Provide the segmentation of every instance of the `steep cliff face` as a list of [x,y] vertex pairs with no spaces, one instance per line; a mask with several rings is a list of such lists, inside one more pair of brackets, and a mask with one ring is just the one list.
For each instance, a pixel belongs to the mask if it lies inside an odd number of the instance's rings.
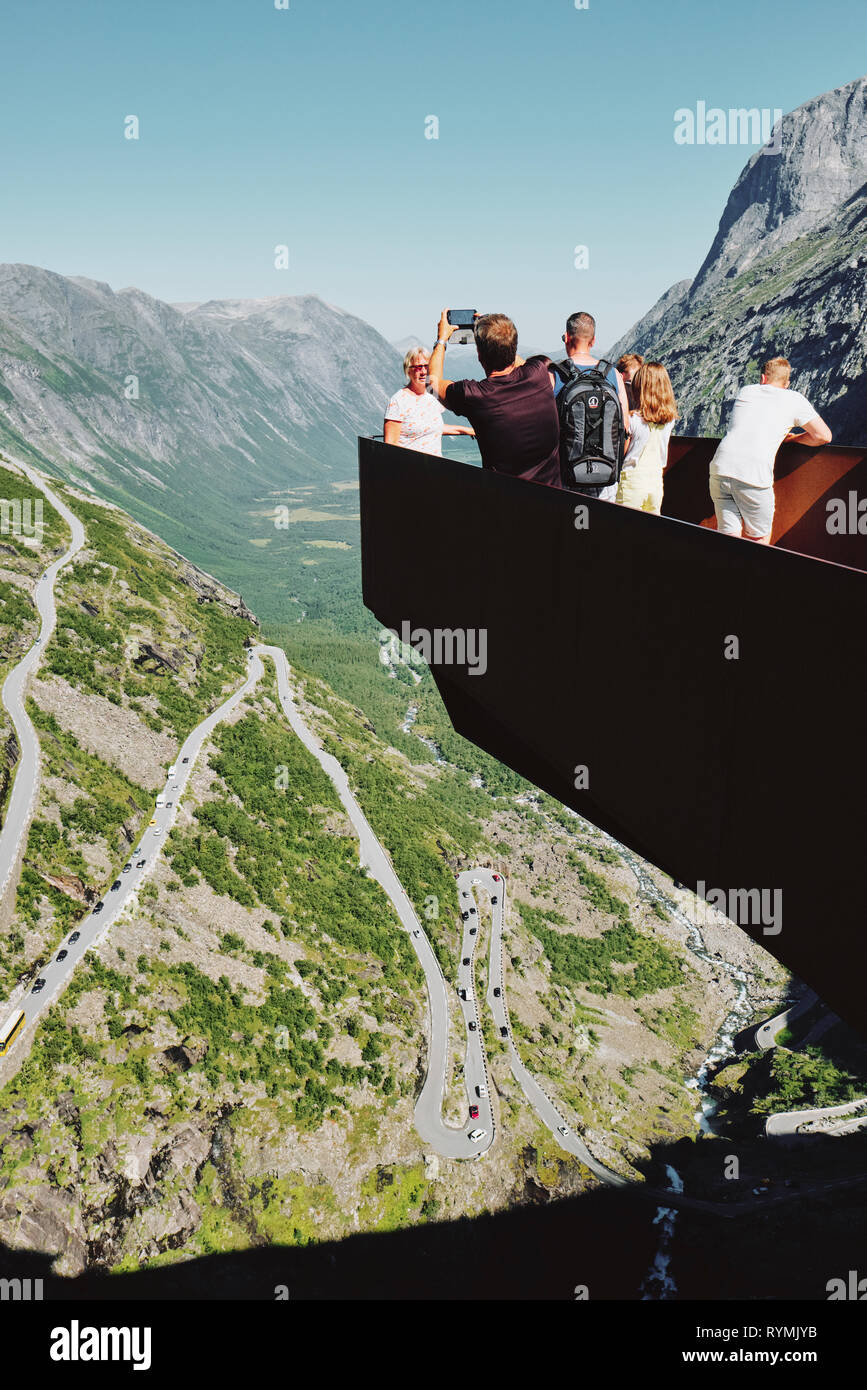
[[680,433],[719,435],[726,427],[727,409],[742,383],[758,380],[761,362],[771,355],[787,355],[793,363],[793,384],[808,395],[832,428],[838,443],[859,444],[867,437],[867,410],[865,318],[867,304],[867,79],[863,78],[812,100],[783,118],[781,154],[754,154],[732,190],[715,240],[695,280],[677,283],[611,350],[613,356],[629,349],[662,359],[669,368],[681,410]]
[[671,375],[681,414],[677,429],[682,434],[720,435],[726,427],[728,409],[741,384],[758,381],[762,362],[778,353],[792,361],[792,384],[807,395],[831,427],[837,443],[860,444],[867,438],[867,341],[867,193],[855,197],[811,233],[761,259],[699,302],[680,301],[654,320],[649,317],[615,347],[616,353],[629,347],[665,362]]
[[741,174],[728,199],[716,237],[691,289],[693,299],[713,293],[725,278],[734,279],[757,261],[815,228],[859,190],[867,177],[867,76],[809,101],[781,119],[780,154],[754,153]]

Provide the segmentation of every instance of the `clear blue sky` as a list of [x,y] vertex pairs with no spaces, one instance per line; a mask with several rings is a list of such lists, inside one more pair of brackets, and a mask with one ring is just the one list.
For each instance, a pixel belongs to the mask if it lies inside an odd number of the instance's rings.
[[[566,312],[582,307],[597,313],[601,345],[614,341],[673,281],[695,273],[708,248],[731,186],[753,148],[675,145],[674,110],[697,105],[793,108],[812,96],[856,78],[865,22],[852,0],[725,0],[593,0],[580,12],[572,0],[448,0],[429,6],[386,0],[289,0],[288,10],[275,10],[273,0],[64,0],[4,0],[0,70],[0,260],[28,262],[177,300],[316,293],[372,322],[389,337],[432,333],[441,304],[511,312],[525,343],[546,348],[557,343]],[[142,122],[139,142],[123,139],[123,120],[134,113]],[[273,247],[290,246],[290,269],[273,269]],[[590,270],[573,268],[573,247],[589,246]],[[423,138],[428,115],[439,117],[440,139]]]

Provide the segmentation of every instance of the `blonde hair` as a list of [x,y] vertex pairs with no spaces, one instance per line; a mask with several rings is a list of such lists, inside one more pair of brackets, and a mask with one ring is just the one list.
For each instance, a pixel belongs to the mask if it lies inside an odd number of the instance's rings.
[[679,413],[668,373],[663,364],[656,362],[646,362],[639,369],[631,382],[637,403],[636,407],[645,422],[649,424],[664,424],[677,419]]
[[403,369],[405,377],[409,382],[409,370],[415,358],[422,354],[429,362],[430,356],[430,352],[424,347],[419,345],[406,352],[403,362]]
[[761,373],[766,377],[768,384],[780,381],[788,382],[791,374],[791,366],[789,360],[784,357],[776,357],[764,362]]
[[518,336],[517,328],[509,317],[501,313],[491,313],[478,318],[475,327],[475,341],[478,358],[486,374],[506,369],[514,363],[517,354]]

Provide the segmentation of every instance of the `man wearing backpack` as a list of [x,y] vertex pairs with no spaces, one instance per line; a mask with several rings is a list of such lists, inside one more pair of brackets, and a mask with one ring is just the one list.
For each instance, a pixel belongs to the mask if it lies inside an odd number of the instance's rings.
[[630,427],[629,405],[622,375],[613,364],[599,361],[591,352],[595,342],[596,322],[590,313],[578,312],[568,318],[564,337],[568,358],[550,367],[549,374],[557,403],[560,425],[561,483],[567,489],[614,502]]

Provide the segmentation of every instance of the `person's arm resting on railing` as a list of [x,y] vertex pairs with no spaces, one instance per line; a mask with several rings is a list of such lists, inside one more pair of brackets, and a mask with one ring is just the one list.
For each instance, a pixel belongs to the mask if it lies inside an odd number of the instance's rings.
[[783,443],[795,443],[813,447],[825,445],[831,442],[833,433],[817,413],[801,427],[801,432],[796,434],[791,432],[785,436]]

